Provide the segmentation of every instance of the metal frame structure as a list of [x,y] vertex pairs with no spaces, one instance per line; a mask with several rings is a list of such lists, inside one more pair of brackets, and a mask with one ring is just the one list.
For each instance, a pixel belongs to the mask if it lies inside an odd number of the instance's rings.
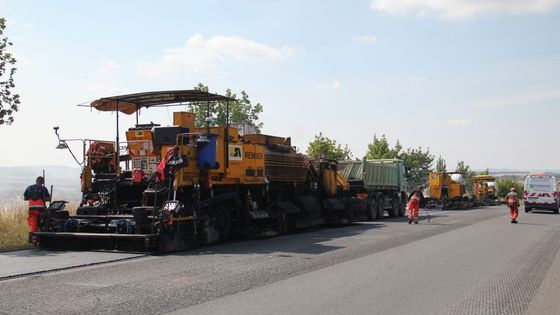
[[[207,116],[209,116],[210,102],[226,101],[226,115],[225,138],[226,146],[225,155],[226,167],[229,163],[229,102],[236,100],[226,96],[211,93],[199,90],[169,90],[167,91],[156,91],[119,95],[101,98],[94,101],[87,105],[78,105],[94,108],[100,111],[105,111],[116,112],[116,140],[115,153],[118,157],[119,151],[118,144],[120,143],[119,134],[119,112],[129,115],[136,113],[136,124],[138,124],[139,118],[139,110],[142,108],[159,107],[182,106],[186,103],[203,102],[207,102]],[[118,169],[120,161],[117,157],[115,169]]]

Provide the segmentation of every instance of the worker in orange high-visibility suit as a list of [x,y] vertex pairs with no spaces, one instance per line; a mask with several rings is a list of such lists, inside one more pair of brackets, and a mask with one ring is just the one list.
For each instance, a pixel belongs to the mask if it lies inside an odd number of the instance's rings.
[[414,221],[415,224],[418,224],[419,209],[421,197],[419,192],[415,192],[410,199],[407,206],[408,208],[408,212],[409,224],[410,224]]
[[30,232],[34,232],[38,231],[39,227],[39,221],[43,211],[46,207],[46,201],[50,201],[50,195],[48,191],[44,186],[44,181],[43,177],[39,176],[36,180],[36,184],[28,186],[24,193],[24,200],[29,201],[29,206],[28,223]]
[[511,224],[512,223],[518,223],[516,219],[517,219],[519,212],[518,210],[519,206],[519,200],[517,194],[516,189],[512,187],[509,191],[511,192],[506,195],[506,201],[509,207],[510,211]]

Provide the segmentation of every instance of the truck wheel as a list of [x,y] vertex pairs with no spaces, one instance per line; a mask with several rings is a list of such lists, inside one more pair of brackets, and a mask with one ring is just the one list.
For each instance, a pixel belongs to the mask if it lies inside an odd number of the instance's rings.
[[383,196],[380,196],[378,200],[378,203],[376,220],[380,220],[384,217],[385,207],[385,201]]
[[392,217],[397,217],[399,214],[400,209],[400,205],[399,201],[398,196],[393,196],[392,201],[392,207],[389,212],[389,216]]
[[406,213],[406,209],[407,199],[405,194],[404,193],[401,197],[399,204],[400,204],[399,215],[400,216],[404,216]]
[[376,219],[377,215],[377,211],[378,205],[377,199],[374,197],[372,197],[369,202],[369,208],[367,212],[367,217],[368,221],[372,221]]

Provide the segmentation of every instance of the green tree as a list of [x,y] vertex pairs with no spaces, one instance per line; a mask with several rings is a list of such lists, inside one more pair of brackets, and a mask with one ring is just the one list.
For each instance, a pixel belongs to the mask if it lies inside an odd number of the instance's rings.
[[399,154],[401,153],[402,147],[398,139],[395,145],[392,149],[385,135],[383,134],[379,139],[375,134],[372,143],[368,144],[368,147],[365,158],[369,160],[376,159],[391,159],[398,158]]
[[463,161],[459,161],[456,168],[456,172],[463,174],[465,179],[466,190],[470,192],[472,192],[473,185],[474,181],[475,172],[471,169],[469,165],[468,165]]
[[20,104],[19,95],[15,94],[11,91],[15,86],[13,77],[16,71],[15,65],[16,60],[10,52],[8,52],[8,48],[13,45],[4,34],[4,32],[6,25],[6,21],[4,18],[0,18],[0,125],[10,125],[14,122],[13,113],[18,111],[18,105]]
[[398,158],[404,161],[404,163],[408,170],[409,176],[409,187],[414,188],[423,185],[428,181],[428,176],[434,160],[434,156],[429,152],[429,149],[423,150],[422,147],[418,147],[417,149],[409,148],[405,151],[399,154]]
[[[260,103],[252,104],[246,91],[241,91],[239,96],[231,91],[231,89],[227,89],[224,95],[236,100],[228,102],[229,108],[229,121],[232,125],[245,123],[253,126],[256,132],[260,133],[264,124],[258,121],[259,119],[259,114],[263,112],[263,107]],[[195,125],[198,127],[206,126],[207,111],[209,106],[209,111],[210,117],[214,118],[210,124],[210,126],[225,126],[226,122],[226,102],[220,102],[196,102],[188,105],[189,110],[195,113]],[[194,89],[209,92],[208,86],[201,83],[200,82]]]
[[343,147],[334,140],[324,136],[320,132],[319,135],[315,135],[314,140],[309,143],[306,151],[308,155],[315,157],[319,157],[327,159],[336,160],[347,160],[352,158],[352,153],[349,149],[347,145]]
[[436,162],[436,169],[434,169],[438,172],[446,172],[446,161],[440,156],[439,156]]
[[522,200],[524,187],[522,183],[517,182],[511,179],[501,179],[497,181],[497,193],[498,197],[505,197],[510,191],[512,187],[516,188],[517,194],[519,199]]

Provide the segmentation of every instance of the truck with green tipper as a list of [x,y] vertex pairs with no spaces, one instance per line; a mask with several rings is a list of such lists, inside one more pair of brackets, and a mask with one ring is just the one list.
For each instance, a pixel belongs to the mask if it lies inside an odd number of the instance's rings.
[[350,185],[350,191],[353,198],[359,199],[364,207],[367,207],[368,220],[378,220],[384,217],[386,211],[390,217],[404,216],[406,207],[408,186],[407,171],[403,161],[398,159],[389,159],[365,160],[353,161],[338,161],[339,165],[338,169],[339,173]]

